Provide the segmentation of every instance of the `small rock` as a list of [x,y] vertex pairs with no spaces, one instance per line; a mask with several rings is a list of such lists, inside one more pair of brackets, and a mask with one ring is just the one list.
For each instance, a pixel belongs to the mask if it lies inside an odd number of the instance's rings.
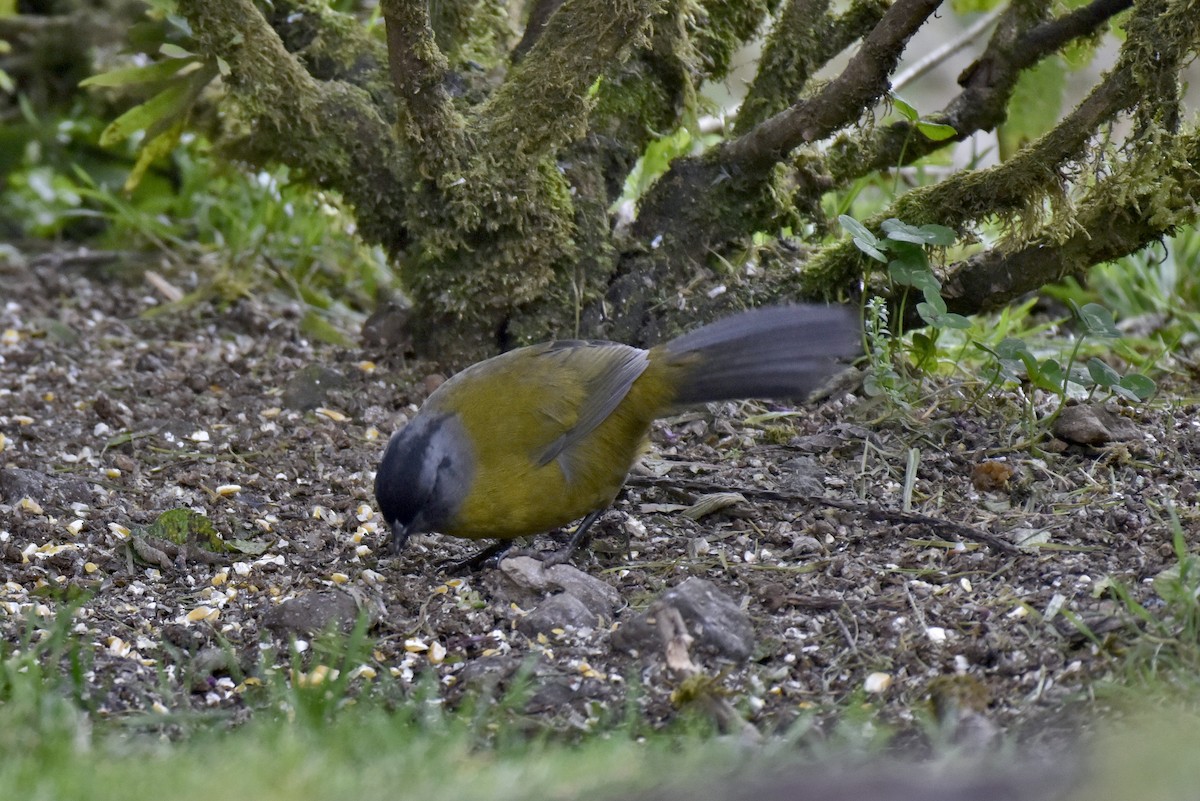
[[1099,405],[1077,404],[1065,407],[1053,424],[1052,433],[1058,438],[1073,444],[1086,445],[1101,445],[1114,440],[1119,441],[1135,439],[1140,435],[1137,426],[1131,421]]
[[554,629],[571,627],[578,628],[594,627],[600,623],[600,617],[576,596],[564,592],[551,596],[540,603],[517,623],[517,629],[528,637],[533,638],[540,634],[550,634]]
[[359,612],[358,604],[349,594],[335,590],[325,590],[306,593],[284,601],[268,610],[263,619],[263,625],[279,634],[311,635],[332,628],[347,632],[353,628]]
[[[738,662],[748,660],[754,649],[754,632],[749,618],[739,605],[723,593],[711,582],[693,577],[662,594],[656,603],[672,607],[678,610],[695,642],[695,648],[718,657]],[[649,612],[639,615],[613,632],[611,640],[613,647],[620,650],[636,650],[643,653],[659,652],[663,647],[655,618]]]
[[66,506],[72,503],[91,503],[91,494],[88,484],[80,479],[68,477],[58,477],[23,468],[10,467],[0,471],[0,500],[8,504],[15,504],[27,497],[45,506]]
[[330,390],[342,388],[347,385],[347,380],[340,372],[314,364],[306,367],[295,373],[288,382],[280,399],[286,407],[302,411],[306,411],[323,405]]
[[547,595],[560,592],[575,597],[596,617],[611,619],[621,599],[616,590],[606,583],[587,574],[567,564],[547,566],[533,557],[519,556],[502,560],[495,574],[500,580],[495,592],[505,599],[523,606],[537,604]]
[[93,400],[93,409],[99,419],[111,424],[117,428],[123,428],[127,425],[126,420],[132,413],[127,405],[119,401],[114,401],[108,394],[100,394]]
[[525,662],[518,654],[487,656],[466,660],[457,676],[459,680],[457,684],[491,697],[500,695],[499,689],[518,672]]
[[574,702],[579,701],[581,693],[572,681],[564,677],[552,676],[535,679],[532,683],[534,689],[525,706],[525,712],[532,714],[560,711],[570,706]]
[[808,456],[802,456],[786,461],[780,465],[781,474],[780,485],[791,492],[806,495],[821,495],[824,490],[825,470],[815,458]]
[[375,310],[364,323],[361,330],[361,341],[364,348],[376,350],[390,350],[402,353],[410,347],[412,338],[410,328],[411,309],[408,305],[393,299],[382,299],[378,302]]
[[817,538],[808,534],[796,534],[793,537],[789,555],[796,556],[825,552],[825,548]]
[[194,685],[198,682],[203,682],[213,675],[235,675],[244,670],[236,655],[231,649],[210,646],[201,649],[193,656],[190,665]]

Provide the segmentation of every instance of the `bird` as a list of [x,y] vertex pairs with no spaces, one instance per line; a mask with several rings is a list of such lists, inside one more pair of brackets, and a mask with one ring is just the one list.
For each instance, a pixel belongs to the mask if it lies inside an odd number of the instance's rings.
[[517,538],[545,532],[582,519],[568,545],[542,559],[549,564],[565,562],[591,526],[614,501],[634,464],[648,447],[652,421],[683,407],[730,399],[804,397],[840,367],[840,362],[860,353],[863,332],[857,312],[846,306],[794,305],[757,307],[713,322],[648,350],[611,341],[559,340],[518,348],[469,366],[438,386],[409,422],[390,436],[375,476],[374,495],[390,534],[390,551],[397,556],[413,534],[433,532],[462,538],[500,540],[475,559],[502,553]]

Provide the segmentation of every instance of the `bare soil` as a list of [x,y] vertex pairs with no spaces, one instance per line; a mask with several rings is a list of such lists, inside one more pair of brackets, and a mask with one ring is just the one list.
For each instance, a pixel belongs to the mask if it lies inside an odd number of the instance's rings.
[[[387,437],[427,394],[434,368],[370,351],[334,347],[304,337],[299,306],[283,300],[251,300],[167,310],[151,285],[90,274],[59,254],[4,268],[0,293],[0,634],[11,648],[74,602],[73,636],[84,646],[90,699],[98,715],[197,710],[252,714],[254,679],[289,663],[285,643],[298,638],[308,681],[321,680],[325,655],[305,630],[325,624],[348,626],[365,611],[374,643],[357,683],[392,679],[401,690],[432,674],[451,703],[469,686],[502,692],[525,664],[534,692],[525,710],[536,722],[584,730],[634,698],[647,722],[671,720],[686,701],[685,672],[649,640],[632,651],[615,636],[664,592],[695,576],[706,580],[748,615],[754,638],[749,656],[702,648],[705,621],[690,621],[692,667],[727,691],[724,726],[740,717],[761,731],[778,731],[802,715],[841,715],[850,699],[881,707],[883,719],[924,739],[933,708],[954,736],[990,740],[997,731],[1053,733],[1074,728],[1074,711],[1088,708],[1092,685],[1120,664],[1115,643],[1130,625],[1107,585],[1117,581],[1152,610],[1160,603],[1149,582],[1175,562],[1166,508],[1171,503],[1193,538],[1200,434],[1194,405],[1160,400],[1143,407],[1112,405],[1122,440],[1089,447],[1046,440],[1031,448],[1020,394],[996,394],[971,407],[955,385],[942,386],[929,404],[904,417],[847,392],[803,408],[755,403],[717,405],[659,422],[652,452],[575,566],[614,589],[620,601],[593,624],[520,625],[540,604],[536,591],[515,590],[497,567],[451,579],[437,565],[472,554],[480,545],[433,535],[418,537],[401,557],[389,557],[372,497],[373,471]],[[139,530],[172,508],[203,512],[223,537],[262,553],[212,553],[196,541],[167,549],[139,544]],[[810,495],[900,512],[911,450],[916,449],[911,512],[971,527],[1018,547],[1007,551],[954,536],[937,526],[880,520],[861,510],[828,508],[802,500]],[[682,513],[705,494],[740,491],[746,500],[691,519]],[[1068,620],[1085,620],[1095,641]]]

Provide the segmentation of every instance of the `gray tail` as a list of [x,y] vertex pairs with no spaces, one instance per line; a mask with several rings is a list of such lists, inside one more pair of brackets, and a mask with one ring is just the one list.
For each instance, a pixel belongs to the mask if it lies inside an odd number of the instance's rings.
[[848,307],[793,305],[754,309],[713,323],[670,341],[661,347],[669,356],[685,358],[692,354],[699,357],[678,382],[677,404],[688,404],[742,398],[800,398],[811,392],[838,368],[839,361],[860,354],[862,329],[856,312]]

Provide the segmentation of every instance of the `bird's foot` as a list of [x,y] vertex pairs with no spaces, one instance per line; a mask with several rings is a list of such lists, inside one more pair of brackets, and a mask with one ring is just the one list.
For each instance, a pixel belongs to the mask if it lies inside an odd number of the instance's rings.
[[496,566],[509,552],[513,544],[512,540],[504,540],[486,547],[472,556],[462,560],[448,560],[438,564],[439,571],[451,576],[462,575],[470,572],[474,572],[488,566]]

